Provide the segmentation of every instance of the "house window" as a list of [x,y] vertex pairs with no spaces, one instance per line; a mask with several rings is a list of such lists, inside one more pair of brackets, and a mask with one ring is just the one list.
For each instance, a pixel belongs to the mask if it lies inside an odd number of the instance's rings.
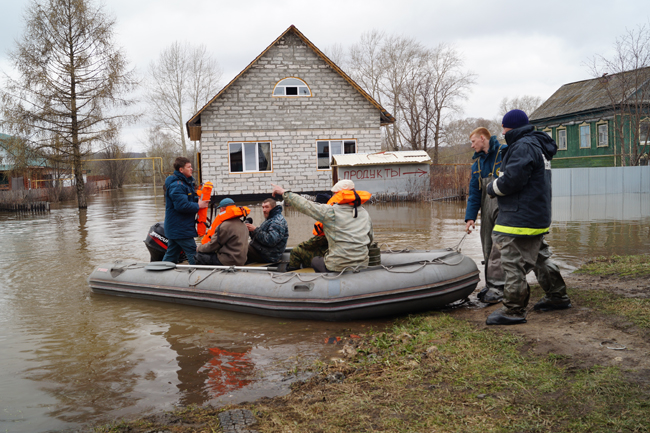
[[580,135],[580,148],[590,148],[591,146],[590,131],[590,126],[588,125],[580,125],[579,129]]
[[557,139],[558,149],[561,150],[567,150],[567,136],[566,129],[557,129],[556,133],[557,135]]
[[552,129],[548,128],[546,129],[544,129],[543,132],[546,133],[552,140]]
[[249,172],[268,172],[272,171],[271,154],[271,142],[231,142],[229,145],[230,173]]
[[650,144],[650,118],[645,118],[640,121],[639,132],[639,142],[641,146],[645,145]]
[[597,124],[598,138],[598,147],[607,147],[608,145],[608,125],[607,123]]
[[327,141],[317,141],[317,159],[318,169],[330,169],[331,160],[333,155],[342,154],[349,154],[356,153],[356,141],[352,140],[331,140]]
[[300,79],[294,77],[290,77],[282,80],[277,83],[273,91],[273,96],[276,97],[307,97],[311,96],[311,92],[308,86],[305,82]]

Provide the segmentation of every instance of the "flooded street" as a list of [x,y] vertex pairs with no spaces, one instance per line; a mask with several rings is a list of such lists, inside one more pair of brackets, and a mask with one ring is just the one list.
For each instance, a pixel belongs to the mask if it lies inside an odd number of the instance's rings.
[[[49,214],[33,215],[0,214],[0,354],[0,432],[45,432],[79,428],[82,424],[104,422],[119,418],[171,409],[176,405],[238,402],[287,392],[287,373],[296,366],[337,355],[338,346],[324,343],[327,337],[360,333],[387,325],[389,320],[341,323],[314,322],[262,317],[181,305],[92,294],[85,279],[96,266],[119,259],[150,260],[143,242],[149,226],[164,219],[164,204],[161,189],[131,187],[118,191],[104,191],[90,198],[88,210],[79,211],[73,203],[55,206]],[[553,229],[547,239],[563,272],[570,272],[587,258],[600,255],[650,253],[650,194],[612,195],[554,199]],[[463,239],[465,203],[434,202],[430,203],[377,204],[366,206],[372,217],[376,240],[390,247],[438,248],[455,246]],[[313,220],[288,208],[285,212],[290,231],[289,247],[311,237]],[[478,231],[464,238],[462,252],[480,263],[481,253]],[[263,221],[261,206],[254,205],[251,213],[256,225]]]

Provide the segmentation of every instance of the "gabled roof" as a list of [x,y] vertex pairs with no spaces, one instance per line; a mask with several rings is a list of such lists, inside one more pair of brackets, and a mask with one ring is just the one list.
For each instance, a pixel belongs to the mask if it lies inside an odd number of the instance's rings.
[[364,153],[348,154],[343,154],[333,155],[331,166],[360,166],[379,165],[416,164],[421,163],[432,164],[431,159],[427,152],[422,150],[415,151],[399,151],[391,152],[387,151],[369,154]]
[[564,85],[531,114],[530,121],[539,120],[574,114],[578,114],[612,108],[612,100],[611,95],[621,95],[622,102],[643,88],[650,79],[650,67],[624,72],[576,82]]
[[297,36],[320,57],[335,71],[337,72],[360,93],[373,105],[380,111],[381,125],[395,123],[395,118],[351,78],[322,52],[293,25],[292,25],[286,30],[261,53],[243,70],[225,86],[189,120],[186,123],[186,128],[189,136],[190,132],[190,126],[196,126],[203,111],[217,99],[235,82],[245,73],[264,55],[288,33],[292,32]]

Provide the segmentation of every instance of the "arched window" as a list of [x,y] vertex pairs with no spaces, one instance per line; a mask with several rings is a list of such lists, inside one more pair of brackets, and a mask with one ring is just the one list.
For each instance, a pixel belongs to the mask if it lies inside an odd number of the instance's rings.
[[311,92],[308,86],[305,82],[300,79],[294,77],[290,77],[282,80],[277,83],[275,87],[273,92],[273,96],[278,97],[282,97],[286,96],[293,97],[311,97]]

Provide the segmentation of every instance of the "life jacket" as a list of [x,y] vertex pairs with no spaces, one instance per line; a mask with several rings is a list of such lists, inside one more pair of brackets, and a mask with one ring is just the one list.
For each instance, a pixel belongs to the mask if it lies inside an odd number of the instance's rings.
[[[197,230],[198,236],[204,236],[208,227],[207,220],[207,216],[208,208],[204,208],[198,210],[197,225]],[[211,182],[206,182],[201,188],[197,189],[197,194],[201,200],[209,201],[212,193],[213,185]]]
[[313,234],[315,236],[324,236],[323,224],[322,223],[317,221],[314,225]]
[[327,204],[329,205],[338,204],[353,204],[355,212],[354,217],[355,219],[358,215],[357,211],[357,207],[368,201],[371,197],[371,193],[364,191],[357,191],[353,189],[351,190],[342,190],[334,194]]
[[201,243],[204,244],[208,243],[211,239],[211,238],[215,233],[219,225],[223,222],[230,219],[236,218],[245,217],[250,214],[250,209],[245,206],[240,207],[235,205],[233,205],[226,207],[226,210],[222,213],[216,216],[210,228],[204,237],[202,238]]

